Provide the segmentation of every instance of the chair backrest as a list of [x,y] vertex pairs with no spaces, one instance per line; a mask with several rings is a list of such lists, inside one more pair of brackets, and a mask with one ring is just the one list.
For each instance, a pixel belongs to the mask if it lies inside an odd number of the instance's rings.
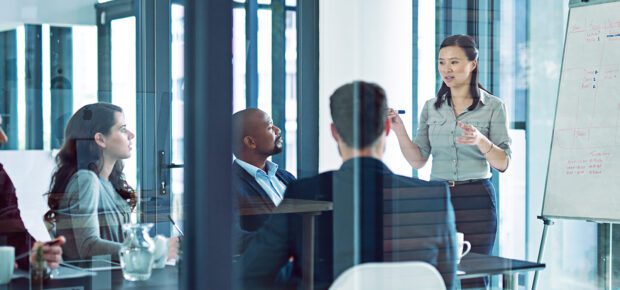
[[394,290],[410,290],[414,289],[435,290],[445,290],[445,284],[439,272],[430,264],[423,262],[385,262],[381,263],[367,263],[358,265],[350,268],[340,275],[330,287],[329,290],[373,290],[377,289]]

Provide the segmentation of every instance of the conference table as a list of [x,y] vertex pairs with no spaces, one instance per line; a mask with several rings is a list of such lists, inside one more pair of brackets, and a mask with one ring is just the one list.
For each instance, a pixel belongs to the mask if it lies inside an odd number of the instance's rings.
[[52,279],[44,281],[43,283],[25,278],[14,278],[9,285],[0,285],[0,290],[24,290],[28,289],[65,290],[89,290],[118,289],[122,290],[126,289],[163,290],[176,290],[180,289],[179,282],[179,266],[167,266],[162,269],[153,269],[151,277],[147,280],[134,282],[125,280],[120,269],[99,271],[95,271],[96,275],[78,278],[58,279]]
[[[315,217],[323,212],[333,210],[333,202],[310,200],[284,199],[282,203],[276,209],[269,209],[265,207],[263,202],[257,199],[255,203],[246,203],[240,210],[240,215],[277,214],[300,214],[303,218],[303,251],[304,261],[302,277],[302,289],[313,289],[314,273],[314,243]],[[498,275],[502,275],[503,285],[503,289],[518,289],[518,275],[525,272],[539,270],[544,268],[545,264],[536,263],[513,259],[485,255],[472,252],[462,258],[459,268],[458,279],[467,279]]]
[[497,275],[502,275],[503,284],[502,289],[518,290],[518,275],[530,271],[537,271],[545,268],[545,264],[513,259],[498,257],[475,253],[471,252],[463,258],[458,266],[459,273],[457,278],[462,279],[466,279],[483,277]]
[[314,251],[315,247],[314,243],[315,225],[315,218],[323,212],[333,210],[333,202],[313,200],[289,199],[284,199],[278,207],[272,209],[265,207],[263,200],[256,200],[253,202],[245,202],[239,209],[239,214],[243,216],[269,214],[298,214],[302,216],[302,254],[303,258],[302,273],[302,289],[314,289]]
[[[123,279],[122,270],[98,271],[95,276],[78,278],[46,281],[44,285],[38,285],[34,282],[25,278],[13,279],[9,285],[0,285],[0,290],[9,289],[51,289],[74,290],[99,289],[151,289],[156,290],[179,289],[179,268],[167,266],[163,269],[154,269],[151,278],[145,281],[132,282]],[[332,210],[333,203],[325,201],[285,199],[276,209],[267,209],[261,201],[247,202],[239,209],[239,215],[246,216],[268,214],[298,214],[302,216],[302,227],[303,237],[302,248],[304,259],[302,278],[302,289],[313,289],[314,275],[314,245],[315,217],[323,212]]]
[[[22,289],[60,289],[64,290],[133,289],[174,290],[179,289],[180,270],[178,266],[167,266],[163,269],[154,269],[151,278],[145,281],[139,281],[133,282],[124,280],[121,270],[101,271],[97,271],[95,276],[70,279],[54,280],[48,280],[42,285],[25,278],[21,278],[13,279],[9,285],[0,285],[0,290],[9,289],[21,290]],[[475,278],[496,275],[503,275],[503,289],[518,289],[518,275],[525,272],[539,270],[543,269],[546,265],[525,261],[485,255],[474,253],[470,253],[463,258],[459,266],[459,270],[465,272],[458,275],[459,279]]]
[[[48,280],[45,285],[41,286],[25,278],[13,279],[9,285],[0,285],[0,290],[9,289],[53,289],[74,290],[97,289],[179,289],[179,266],[173,267],[167,266],[163,269],[154,269],[151,278],[145,281],[132,282],[123,279],[122,270],[100,271],[95,276],[81,278],[57,280]],[[333,203],[326,201],[285,199],[276,209],[267,209],[261,202],[251,203],[245,203],[239,210],[239,215],[246,216],[268,214],[298,214],[302,216],[303,223],[302,228],[303,236],[302,247],[304,259],[302,278],[302,289],[314,289],[314,245],[315,217],[324,212],[333,210]],[[485,255],[476,253],[470,253],[463,257],[459,266],[459,279],[466,279],[497,275],[503,275],[503,289],[518,289],[518,274],[543,269],[546,265],[525,261]]]

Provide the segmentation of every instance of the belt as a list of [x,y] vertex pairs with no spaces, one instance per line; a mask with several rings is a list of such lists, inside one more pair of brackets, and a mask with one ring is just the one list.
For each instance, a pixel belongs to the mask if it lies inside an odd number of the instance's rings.
[[458,185],[460,185],[478,183],[488,180],[489,179],[471,179],[473,180],[455,181],[449,181],[451,180],[446,181],[449,185],[450,187],[454,187]]

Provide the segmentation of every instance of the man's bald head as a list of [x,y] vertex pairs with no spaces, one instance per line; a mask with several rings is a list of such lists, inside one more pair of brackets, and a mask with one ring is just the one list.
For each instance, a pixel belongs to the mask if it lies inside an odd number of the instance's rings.
[[232,138],[233,152],[236,156],[243,149],[244,143],[243,138],[249,134],[247,133],[252,131],[252,122],[250,122],[251,119],[263,111],[255,108],[249,108],[237,112],[232,115],[232,127],[233,131]]
[[269,115],[260,109],[251,108],[235,112],[232,117],[232,125],[233,129],[232,140],[233,152],[239,159],[242,152],[249,152],[269,156],[281,152],[282,146],[280,135],[280,129],[274,125]]

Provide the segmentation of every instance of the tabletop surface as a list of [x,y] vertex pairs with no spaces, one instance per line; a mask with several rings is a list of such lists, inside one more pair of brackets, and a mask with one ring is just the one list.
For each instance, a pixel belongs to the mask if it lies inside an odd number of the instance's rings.
[[493,275],[531,271],[545,268],[545,264],[513,259],[504,258],[495,256],[491,256],[475,253],[470,253],[463,257],[460,264],[458,266],[458,270],[466,272],[458,275],[460,278],[472,278]]
[[[89,277],[76,278],[53,280],[48,280],[43,283],[42,289],[84,290],[91,289],[134,289],[175,290],[179,290],[179,266],[167,266],[162,269],[153,269],[151,277],[145,281],[137,281],[135,282],[124,280],[121,269],[104,271],[97,271],[95,276]],[[12,280],[7,289],[41,289],[38,282],[32,281],[26,278],[17,278]],[[0,289],[3,289],[1,285]]]
[[314,200],[290,199],[285,198],[279,206],[273,209],[270,209],[264,206],[264,202],[261,200],[256,200],[256,202],[246,202],[239,210],[240,215],[248,215],[271,214],[303,213],[313,213],[327,211],[331,211],[333,208],[333,202]]
[[[80,289],[151,289],[158,290],[179,289],[179,267],[166,266],[164,269],[154,269],[151,278],[145,281],[138,281],[134,282],[128,281],[123,278],[121,270],[103,271],[98,271],[96,276],[80,278],[57,280],[50,280],[45,282],[43,289],[53,289],[58,288],[79,290]],[[515,273],[543,269],[545,264],[485,255],[476,253],[470,253],[463,258],[458,268],[466,273],[458,274],[459,278],[463,279],[510,273]],[[10,289],[33,289],[30,287],[38,284],[25,278],[19,278],[11,280]]]

